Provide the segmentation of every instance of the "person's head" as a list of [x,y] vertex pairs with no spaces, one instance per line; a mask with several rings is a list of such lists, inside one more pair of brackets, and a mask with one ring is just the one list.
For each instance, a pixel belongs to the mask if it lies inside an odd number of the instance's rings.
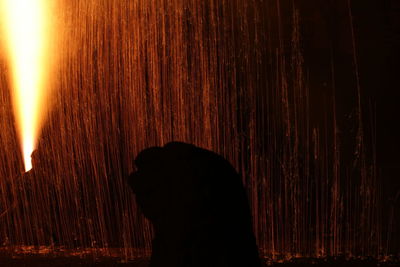
[[165,219],[175,220],[174,216],[182,215],[181,220],[195,220],[199,217],[218,216],[227,218],[236,214],[238,209],[243,210],[247,209],[246,204],[247,199],[244,192],[240,177],[227,160],[213,152],[185,143],[173,142],[167,144],[163,147],[154,147],[146,149],[137,156],[135,163],[138,169],[129,177],[129,184],[135,193],[138,203],[147,218],[152,220],[168,215]]

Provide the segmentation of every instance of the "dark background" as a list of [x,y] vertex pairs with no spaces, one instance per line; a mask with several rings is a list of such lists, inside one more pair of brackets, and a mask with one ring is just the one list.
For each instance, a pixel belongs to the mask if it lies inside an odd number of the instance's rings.
[[[17,245],[54,245],[54,238],[60,246],[88,248],[119,247],[126,258],[149,252],[153,230],[137,208],[132,193],[126,183],[126,178],[134,169],[133,159],[144,148],[173,141],[183,141],[210,149],[226,157],[242,175],[252,209],[254,230],[262,254],[275,260],[294,256],[317,257],[345,255],[350,257],[369,256],[377,258],[400,254],[400,196],[396,198],[400,189],[399,168],[400,164],[398,120],[400,43],[400,1],[392,0],[174,0],[132,1],[60,0],[59,18],[62,26],[55,35],[61,41],[59,45],[60,61],[51,81],[55,89],[52,98],[52,107],[37,146],[45,158],[36,178],[37,206],[22,223],[17,211],[0,218],[0,242],[5,248]],[[23,168],[11,105],[9,69],[4,55],[0,55],[0,172],[1,206],[7,207],[16,196],[27,194],[18,184]],[[18,195],[7,195],[10,185]]]
[[[355,100],[357,96],[353,86],[357,86],[354,76],[354,59],[358,63],[360,93],[363,112],[363,124],[367,132],[372,130],[376,144],[376,161],[379,180],[382,184],[382,213],[384,222],[394,219],[393,232],[388,242],[393,244],[399,250],[399,202],[400,182],[399,176],[400,164],[399,118],[398,103],[400,95],[399,88],[400,52],[400,2],[395,0],[373,1],[302,1],[300,9],[304,12],[305,23],[303,24],[306,65],[315,71],[316,76],[310,78],[322,89],[330,78],[323,74],[330,68],[332,56],[336,78],[336,96],[339,103],[337,110],[341,131],[348,132],[352,130],[352,122],[347,118],[354,116]],[[352,23],[354,27],[354,48],[349,17],[349,4],[351,8]],[[350,140],[343,148],[350,151],[353,144]]]

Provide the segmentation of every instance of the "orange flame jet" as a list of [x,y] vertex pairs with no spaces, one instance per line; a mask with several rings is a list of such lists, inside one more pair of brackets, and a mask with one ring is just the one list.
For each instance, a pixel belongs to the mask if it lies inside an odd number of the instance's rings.
[[1,16],[1,22],[3,30],[4,42],[12,75],[12,88],[13,104],[25,167],[25,171],[28,171],[32,168],[30,155],[35,148],[40,130],[44,120],[46,108],[45,100],[49,92],[48,76],[50,64],[50,54],[48,50],[50,46],[49,39],[51,35],[50,18],[51,14],[48,0],[0,0]]

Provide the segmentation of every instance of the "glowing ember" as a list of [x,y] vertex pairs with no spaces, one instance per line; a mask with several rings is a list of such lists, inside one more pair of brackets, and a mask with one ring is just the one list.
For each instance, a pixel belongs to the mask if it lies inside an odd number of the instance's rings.
[[32,168],[31,164],[30,155],[35,147],[37,138],[43,121],[44,99],[46,96],[47,86],[45,77],[48,72],[49,62],[48,58],[49,14],[49,9],[44,0],[1,0],[1,13],[3,29],[5,34],[6,45],[8,52],[8,57],[12,71],[14,110],[21,142],[26,172]]

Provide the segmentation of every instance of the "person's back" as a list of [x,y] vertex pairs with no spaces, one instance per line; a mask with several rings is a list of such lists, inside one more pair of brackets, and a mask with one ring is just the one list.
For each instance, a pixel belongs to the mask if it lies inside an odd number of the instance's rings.
[[170,143],[162,148],[156,147],[142,151],[135,160],[138,170],[130,176],[129,183],[136,195],[137,201],[145,216],[151,220],[155,229],[155,238],[153,242],[153,252],[150,267],[184,267],[212,267],[253,267],[260,266],[257,248],[251,225],[251,216],[245,192],[240,177],[231,165],[222,157],[212,152],[185,143]]

